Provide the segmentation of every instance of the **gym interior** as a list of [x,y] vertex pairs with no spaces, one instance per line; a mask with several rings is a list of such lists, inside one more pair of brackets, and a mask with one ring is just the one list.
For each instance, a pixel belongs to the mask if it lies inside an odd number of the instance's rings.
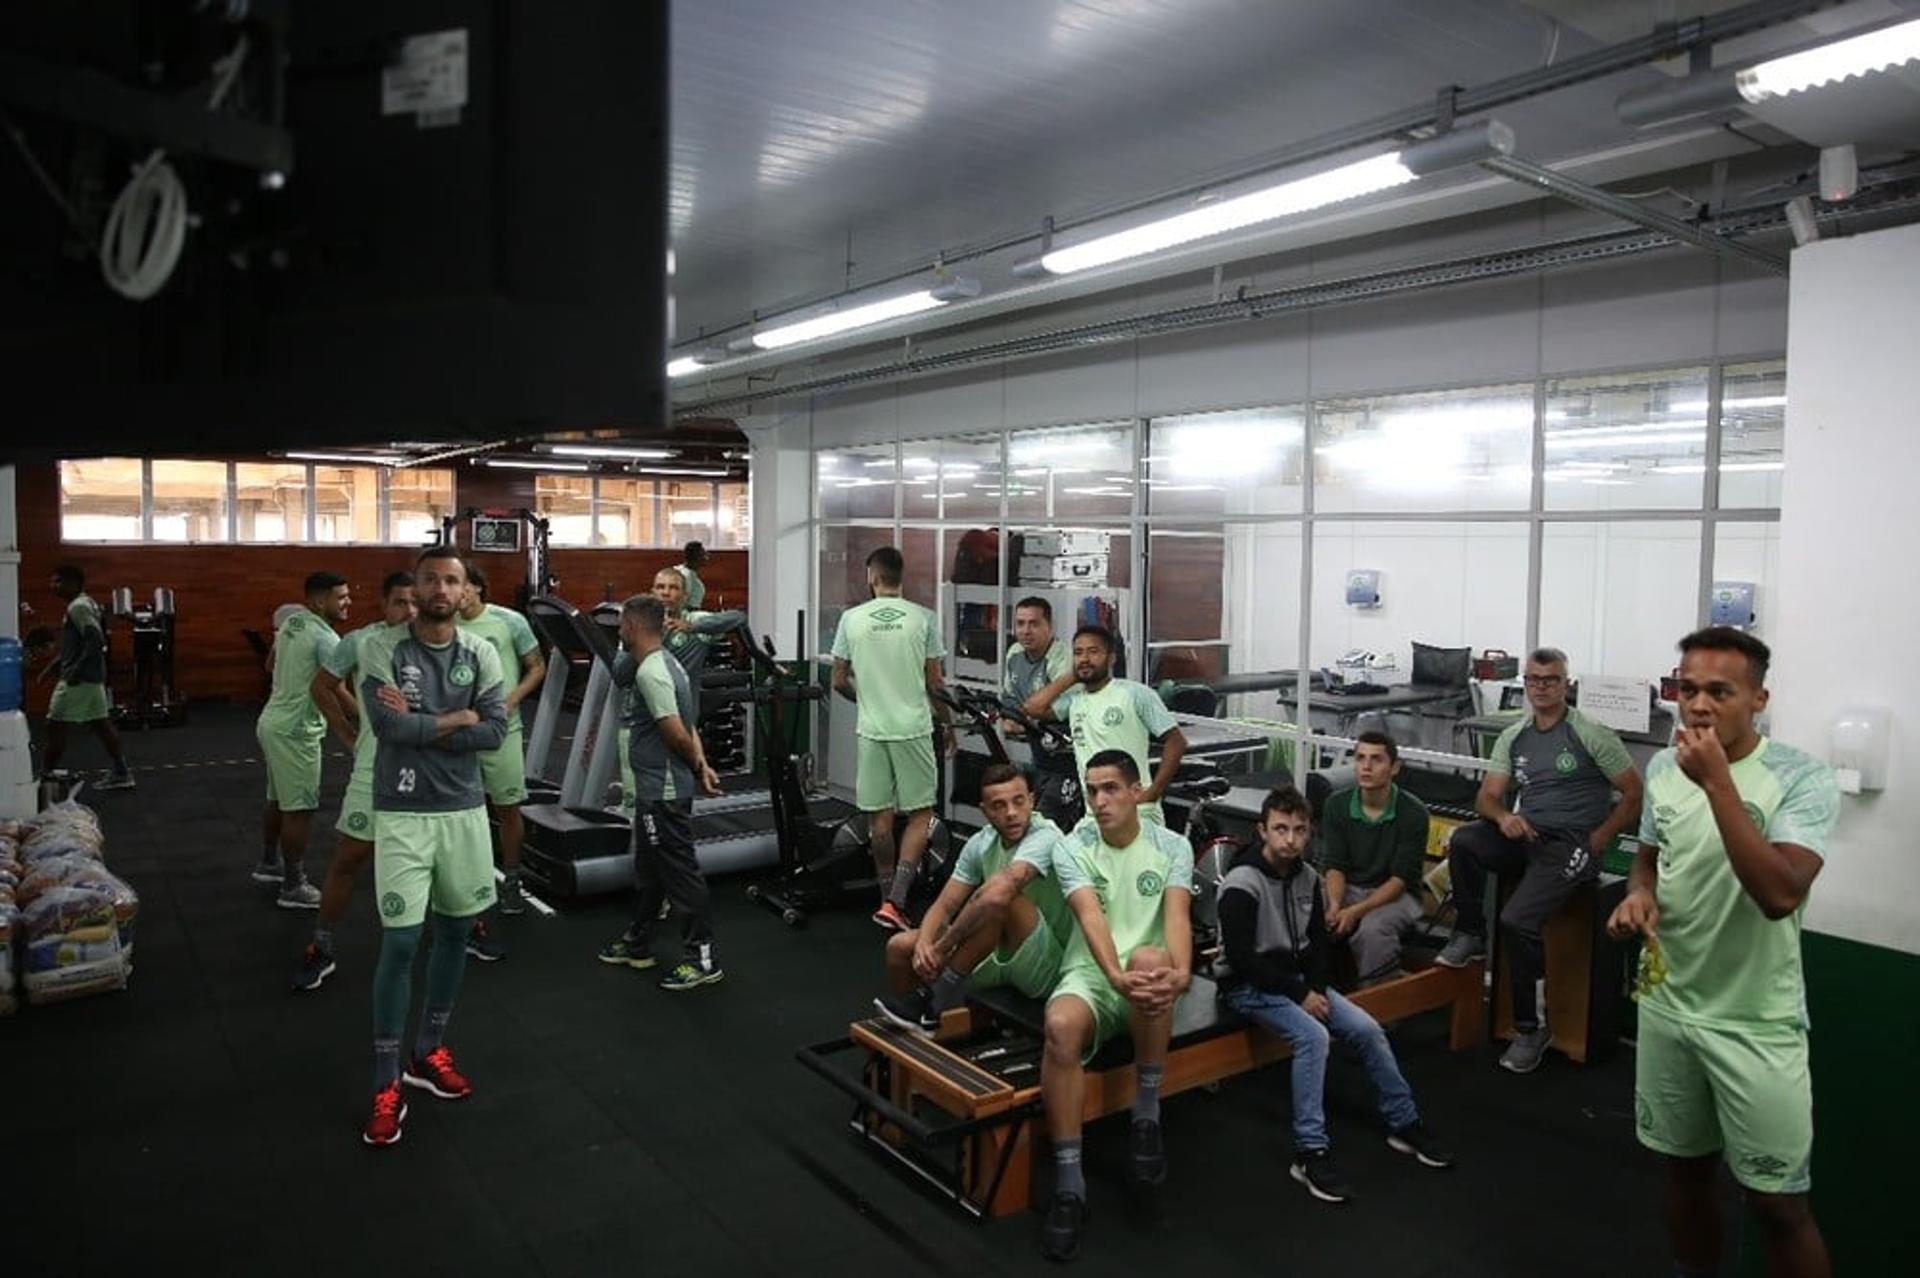
[[[602,1274],[670,1264],[799,1274],[1294,1269],[1473,1275],[1894,1274],[1917,1122],[1890,1080],[1920,1048],[1920,890],[1902,642],[1920,613],[1891,559],[1913,540],[1920,445],[1903,371],[1920,348],[1920,10],[1908,0],[995,1],[911,6],[848,0],[513,5],[104,4],[88,15],[36,0],[0,36],[0,363],[10,395],[0,485],[0,1049],[12,1110],[0,1130],[21,1272],[97,1273],[162,1259],[209,1273]],[[889,931],[949,899],[963,847],[993,844],[990,766],[1073,776],[1037,806],[1094,857],[1112,853],[1070,703],[1114,680],[1144,709],[1138,783],[1160,801],[1191,943],[1161,1065],[1103,1030],[1081,1066],[1084,1185],[1070,1250],[1056,1240],[1061,1138],[1047,1107],[1055,1001],[968,986],[915,1027],[887,1009]],[[1385,975],[1332,939],[1328,986],[1377,1022],[1447,1166],[1408,1157],[1352,1047],[1327,1058],[1325,1122],[1352,1193],[1336,1206],[1302,1176],[1298,1061],[1232,998],[1229,869],[1258,861],[1275,790],[1302,795],[1322,874],[1331,828],[1417,797],[1422,851]],[[1762,964],[1789,989],[1811,1147],[1769,1194],[1734,1159],[1732,1110],[1699,1142],[1650,1136],[1646,1034],[1669,973],[1635,894],[1684,919],[1667,825],[1673,793],[1702,797],[1717,868],[1776,950],[1673,971],[1676,987]],[[1460,831],[1498,826],[1515,747],[1557,715],[1604,733],[1606,836],[1526,938],[1501,922],[1520,876],[1486,874],[1484,946],[1458,964]],[[1804,755],[1825,816],[1796,835],[1696,775],[1697,631],[1765,684],[1751,732]],[[926,632],[916,748],[933,745],[933,800],[868,802],[876,743],[859,640],[877,594]],[[471,906],[434,884],[416,971],[382,824],[454,815],[489,826]],[[450,684],[501,690],[514,780],[496,793],[459,742],[499,709],[435,704],[415,664],[451,650]],[[411,996],[402,1107],[367,1120],[369,1040],[382,1089],[381,987]],[[355,780],[407,749],[448,772],[446,804]],[[656,802],[685,803],[692,886],[652,865]],[[1760,906],[1749,860],[1808,866],[1789,899]],[[1139,1177],[1143,1093],[1165,1140],[1158,1182]],[[1530,1029],[1512,971],[1545,956]],[[1357,761],[1384,734],[1394,751],[1391,789]],[[1695,1228],[1668,1227],[1688,1158]],[[461,1072],[420,1077],[434,1045],[457,1047]],[[381,725],[440,712],[420,745]]]

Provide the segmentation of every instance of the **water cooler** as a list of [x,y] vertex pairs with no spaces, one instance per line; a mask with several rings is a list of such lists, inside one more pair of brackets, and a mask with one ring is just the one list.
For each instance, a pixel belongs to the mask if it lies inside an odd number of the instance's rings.
[[0,637],[0,818],[23,819],[34,817],[39,810],[34,782],[29,727],[23,708],[24,655],[21,643],[16,637]]

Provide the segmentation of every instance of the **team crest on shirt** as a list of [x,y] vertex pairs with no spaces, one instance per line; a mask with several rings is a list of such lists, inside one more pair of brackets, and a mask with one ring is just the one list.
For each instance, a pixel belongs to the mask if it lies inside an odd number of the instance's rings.
[[1767,829],[1767,816],[1758,805],[1750,802],[1743,802],[1743,810],[1758,831],[1764,834]]
[[289,634],[298,634],[305,625],[305,618],[297,614],[288,618],[284,625]]
[[1562,750],[1556,758],[1555,763],[1556,771],[1564,775],[1574,773],[1578,767],[1578,761],[1571,751]]
[[1146,898],[1159,895],[1165,887],[1165,879],[1158,871],[1146,870],[1140,873],[1136,880],[1136,890],[1139,896]]
[[1105,710],[1102,716],[1102,723],[1107,727],[1117,727],[1124,721],[1124,712],[1116,705]]
[[367,815],[363,812],[356,811],[349,816],[348,821],[349,828],[359,832],[365,830],[369,824]]
[[450,682],[457,686],[467,686],[474,682],[475,674],[473,667],[465,662],[453,665],[449,673]]
[[390,918],[397,917],[405,911],[406,905],[404,897],[400,893],[390,891],[382,895],[380,902],[380,908],[383,915]]

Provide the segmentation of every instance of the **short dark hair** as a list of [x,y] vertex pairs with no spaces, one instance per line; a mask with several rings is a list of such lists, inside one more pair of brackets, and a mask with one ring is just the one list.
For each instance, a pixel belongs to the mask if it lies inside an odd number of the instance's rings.
[[23,647],[29,650],[51,645],[57,642],[57,636],[51,627],[42,625],[33,627],[28,631],[23,640]]
[[305,579],[304,592],[307,598],[329,593],[336,588],[347,583],[347,579],[333,572],[321,570],[310,573]]
[[1038,610],[1050,625],[1052,623],[1053,617],[1051,606],[1048,600],[1038,596],[1029,596],[1019,600],[1015,605],[1016,611],[1021,608],[1033,608]]
[[53,577],[77,589],[82,588],[85,582],[85,573],[77,564],[69,563],[64,563],[53,569]]
[[465,568],[467,580],[485,594],[489,585],[484,571],[470,558],[463,561]]
[[1033,790],[1032,780],[1026,771],[1010,763],[993,763],[983,770],[978,781],[979,790],[984,794],[985,789],[1019,780],[1025,782],[1029,790]]
[[1106,749],[1095,754],[1087,761],[1086,772],[1089,776],[1095,768],[1110,767],[1117,769],[1130,784],[1138,784],[1141,776],[1138,764],[1134,757],[1126,751],[1117,749]]
[[1565,652],[1557,648],[1543,646],[1533,650],[1527,657],[1528,664],[1537,665],[1556,665],[1566,668],[1569,663]]
[[449,544],[427,546],[416,558],[416,569],[421,565],[431,561],[455,560],[462,563],[464,574],[465,562],[457,548]]
[[1383,747],[1390,761],[1398,763],[1399,759],[1399,748],[1394,738],[1386,732],[1378,730],[1367,730],[1356,737],[1356,753],[1359,745],[1369,744]]
[[634,617],[639,625],[650,634],[663,632],[666,616],[665,605],[657,598],[649,594],[637,594],[628,598],[622,606],[622,617]]
[[1677,648],[1684,655],[1696,650],[1738,652],[1746,657],[1753,687],[1763,687],[1771,660],[1771,650],[1767,644],[1746,632],[1730,626],[1710,626],[1695,631],[1680,640]]
[[690,558],[695,555],[702,555],[706,552],[702,542],[697,540],[687,542],[682,553],[685,558]]
[[900,586],[904,572],[904,560],[900,550],[891,546],[883,546],[872,551],[865,560],[866,567],[874,572],[882,584],[891,587]]
[[1074,644],[1083,636],[1096,638],[1100,642],[1107,653],[1112,654],[1115,650],[1115,637],[1112,631],[1106,627],[1088,622],[1078,627],[1073,636]]
[[1264,826],[1271,814],[1294,815],[1305,816],[1311,823],[1311,808],[1306,799],[1298,790],[1288,784],[1272,789],[1263,799],[1259,816],[1259,825]]
[[386,575],[382,581],[381,594],[383,599],[389,596],[396,590],[403,587],[411,587],[414,583],[414,578],[412,573],[404,571],[394,571]]

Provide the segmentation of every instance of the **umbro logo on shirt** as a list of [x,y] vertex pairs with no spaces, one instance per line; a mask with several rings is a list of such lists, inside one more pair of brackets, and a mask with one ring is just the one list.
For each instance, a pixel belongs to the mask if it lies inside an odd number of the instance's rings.
[[900,609],[890,606],[886,606],[876,610],[870,614],[870,619],[884,627],[891,628],[906,617],[907,613]]

